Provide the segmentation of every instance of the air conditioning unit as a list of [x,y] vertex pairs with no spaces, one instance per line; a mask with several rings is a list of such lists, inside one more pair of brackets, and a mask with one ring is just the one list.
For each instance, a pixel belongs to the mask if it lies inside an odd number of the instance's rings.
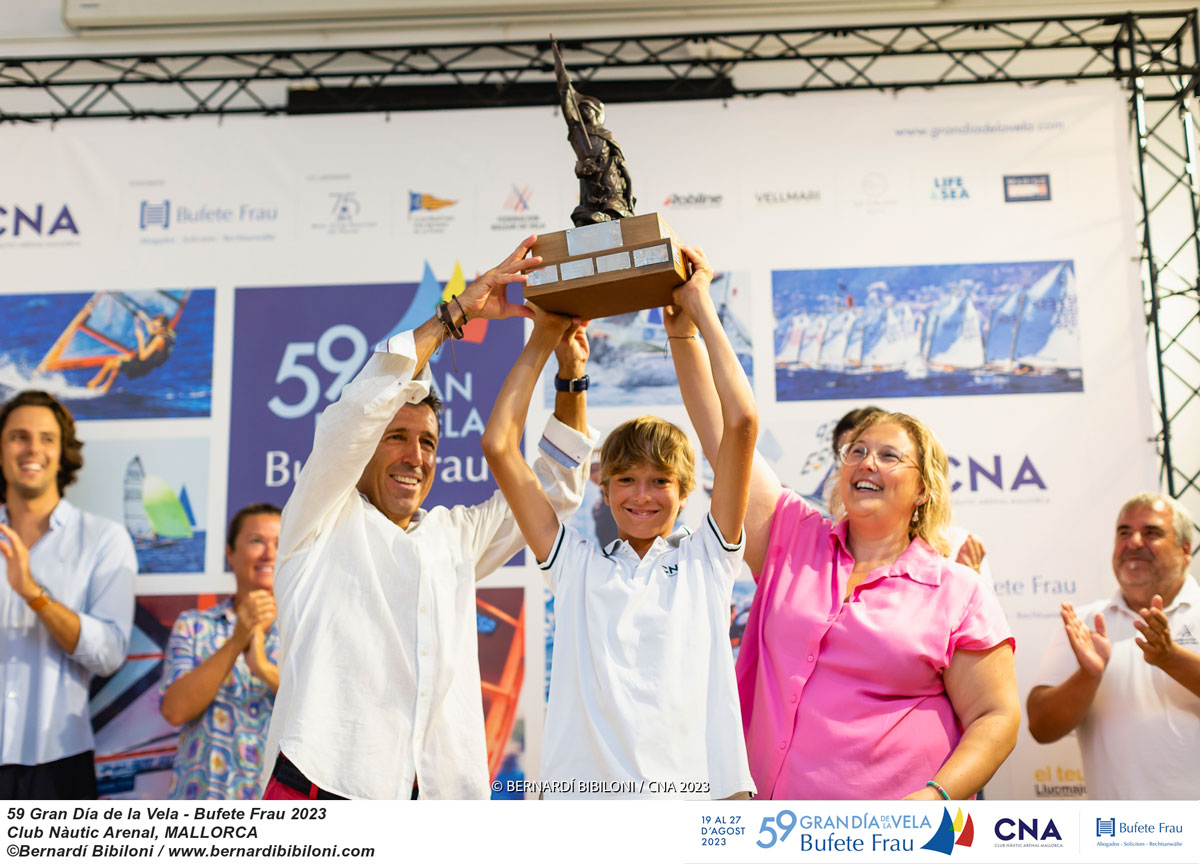
[[63,0],[63,20],[71,29],[300,24],[304,23],[359,24],[369,20],[470,19],[504,20],[523,19],[597,19],[679,13],[734,16],[746,13],[750,6],[757,13],[801,14],[811,12],[928,9],[943,5],[944,0],[716,0],[528,0],[332,0]]

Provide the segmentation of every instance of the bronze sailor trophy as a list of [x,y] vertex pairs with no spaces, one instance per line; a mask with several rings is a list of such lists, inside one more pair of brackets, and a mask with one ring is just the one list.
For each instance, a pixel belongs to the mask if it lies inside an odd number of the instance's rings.
[[688,269],[677,236],[657,213],[634,217],[632,183],[622,151],[611,132],[604,127],[604,105],[599,99],[576,92],[563,63],[557,43],[552,41],[560,100],[570,142],[577,156],[575,172],[579,180],[579,204],[571,214],[575,228],[539,236],[531,253],[543,257],[543,266],[529,274],[524,296],[551,312],[591,319],[670,304],[673,289],[688,278]]

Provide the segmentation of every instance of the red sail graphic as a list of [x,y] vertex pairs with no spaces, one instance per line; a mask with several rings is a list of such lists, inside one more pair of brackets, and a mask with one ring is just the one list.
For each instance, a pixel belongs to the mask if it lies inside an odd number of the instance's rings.
[[972,817],[968,814],[966,818],[966,822],[960,835],[955,842],[955,845],[968,847],[972,845],[974,832]]

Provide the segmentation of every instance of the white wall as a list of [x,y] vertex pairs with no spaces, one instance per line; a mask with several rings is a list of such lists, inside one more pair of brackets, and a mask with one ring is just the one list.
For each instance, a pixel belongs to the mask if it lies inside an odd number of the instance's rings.
[[[824,3],[763,0],[757,3],[730,2],[701,11],[681,1],[679,11],[668,14],[624,11],[605,15],[601,0],[586,3],[574,0],[579,12],[569,10],[552,15],[524,15],[518,20],[504,13],[505,3],[495,1],[496,15],[386,22],[278,26],[274,27],[155,29],[78,33],[70,31],[61,20],[62,0],[4,0],[0,7],[0,56],[27,56],[33,54],[77,54],[151,48],[158,51],[220,48],[313,47],[329,44],[404,44],[542,37],[552,30],[558,37],[645,33],[695,32],[708,30],[803,27],[828,25],[1012,17],[1162,10],[1162,0],[1107,0],[1041,3],[1033,0],[997,3],[992,0],[865,0]],[[572,0],[563,0],[562,7],[571,7]],[[866,11],[842,11],[849,7]],[[276,4],[286,9],[286,0]]]

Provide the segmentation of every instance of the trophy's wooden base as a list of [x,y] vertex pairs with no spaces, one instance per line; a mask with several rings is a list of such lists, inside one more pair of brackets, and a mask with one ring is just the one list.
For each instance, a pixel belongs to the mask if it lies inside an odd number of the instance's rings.
[[591,319],[665,305],[671,302],[673,289],[687,280],[690,270],[676,235],[658,214],[648,214],[541,235],[533,246],[531,254],[543,257],[543,266],[530,272],[524,291],[525,297],[548,311]]

